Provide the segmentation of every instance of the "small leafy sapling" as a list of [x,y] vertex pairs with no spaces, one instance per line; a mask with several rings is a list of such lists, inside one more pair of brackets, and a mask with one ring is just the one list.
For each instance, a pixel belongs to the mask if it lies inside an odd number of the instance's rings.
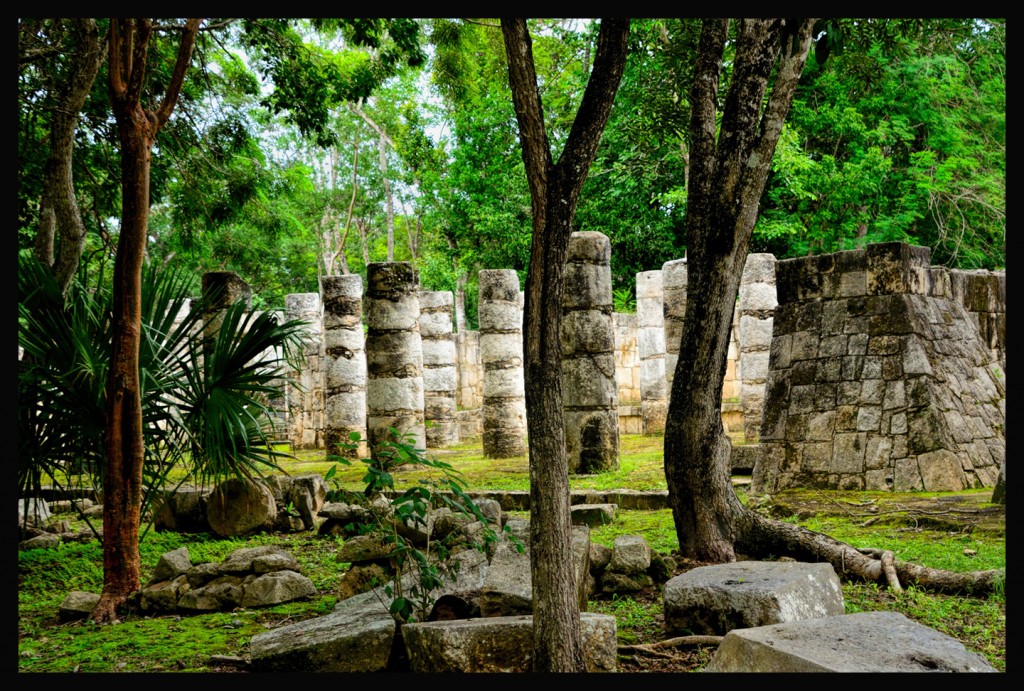
[[[389,428],[387,437],[378,443],[371,457],[361,460],[367,467],[361,481],[366,485],[361,493],[341,489],[336,478],[337,465],[332,466],[324,478],[335,486],[328,494],[328,499],[345,501],[379,509],[382,496],[387,503],[388,511],[373,510],[356,528],[358,534],[375,534],[390,550],[388,557],[395,571],[395,578],[381,590],[390,601],[387,608],[398,624],[424,620],[432,607],[437,590],[457,578],[461,561],[453,557],[456,551],[466,547],[487,550],[499,539],[497,532],[489,526],[481,510],[466,491],[466,483],[459,470],[415,447],[413,435],[403,435],[393,428]],[[435,540],[431,534],[431,512],[445,506],[453,513],[481,522],[484,528],[477,533],[478,541],[456,531]],[[397,468],[412,465],[439,473],[419,480],[417,485],[400,492],[396,492],[393,473]],[[421,548],[403,533],[403,528],[421,529],[427,535],[425,547]],[[349,443],[341,444],[342,450],[354,450],[363,440],[358,433],[352,432]],[[506,527],[505,532],[519,551],[523,551],[523,544]],[[350,466],[351,461],[340,454],[331,459]],[[402,576],[410,573],[415,574],[411,579]]]

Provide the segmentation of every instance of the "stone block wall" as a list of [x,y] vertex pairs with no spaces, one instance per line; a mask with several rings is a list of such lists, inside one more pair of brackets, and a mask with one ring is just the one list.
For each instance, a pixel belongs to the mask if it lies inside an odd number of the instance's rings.
[[1005,335],[1006,327],[1005,314],[1006,292],[1006,279],[1004,271],[990,272],[986,270],[969,271],[955,270],[948,270],[943,267],[931,268],[932,290],[937,296],[948,297],[963,305],[978,329],[981,339],[1005,371]]
[[762,455],[754,470],[751,491],[773,493],[789,487],[814,487],[843,489],[954,491],[969,487],[992,487],[1005,457],[1005,376],[967,309],[944,288],[942,273],[929,266],[930,250],[901,243],[884,243],[862,249],[776,262],[776,274],[779,304],[775,312],[761,440]]
[[668,397],[665,367],[665,346],[663,276],[661,270],[639,272],[636,277],[638,357],[640,361],[640,381],[642,428],[645,435],[664,432]]
[[480,350],[480,331],[464,331],[455,334],[456,342],[458,386],[456,390],[456,404],[459,410],[479,409],[482,405],[482,366]]
[[562,304],[561,340],[562,348],[562,393],[566,454],[570,473],[591,473],[617,469],[619,465],[618,387],[615,378],[615,341],[612,320],[612,297],[610,264],[611,248],[609,239],[599,232],[575,232],[570,236],[565,269],[565,282]]

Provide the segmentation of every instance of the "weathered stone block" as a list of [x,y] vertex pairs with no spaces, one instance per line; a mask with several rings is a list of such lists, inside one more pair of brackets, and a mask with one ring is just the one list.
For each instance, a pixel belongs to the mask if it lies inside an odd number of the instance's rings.
[[958,640],[917,623],[896,612],[861,612],[730,631],[704,670],[708,672],[864,672],[884,673],[905,672],[996,672],[982,656],[966,650]]
[[730,564],[697,567],[666,582],[663,594],[666,629],[670,631],[688,630],[694,634],[724,635],[731,630],[842,614],[844,610],[842,593],[838,577],[830,564],[822,563],[740,561]]

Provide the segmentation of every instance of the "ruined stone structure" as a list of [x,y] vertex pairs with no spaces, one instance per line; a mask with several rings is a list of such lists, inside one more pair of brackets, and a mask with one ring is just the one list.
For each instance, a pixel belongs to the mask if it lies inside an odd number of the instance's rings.
[[797,486],[847,489],[953,491],[971,487],[992,486],[1005,459],[1005,382],[1003,369],[980,334],[973,317],[952,292],[961,272],[929,266],[930,250],[901,243],[886,243],[834,254],[785,260],[775,264],[779,304],[775,312],[765,409],[761,430],[762,457],[755,466],[751,492],[770,493]]
[[666,398],[670,397],[678,356],[685,316],[687,295],[687,269],[686,258],[666,262],[662,268],[665,351],[664,363],[667,387]]
[[609,238],[598,232],[574,232],[570,237],[566,262],[561,333],[562,349],[562,389],[567,461],[570,473],[591,473],[617,469],[619,464],[618,395],[615,377],[614,336],[612,325],[612,298],[610,260],[611,251]]
[[[1005,371],[1005,330],[1006,277],[1004,271],[990,272],[986,270],[968,271],[953,270],[946,272],[949,278],[948,291],[952,299],[963,305],[978,329],[981,339]],[[944,292],[946,279],[940,275],[941,268],[931,268],[933,282],[940,283]]]
[[456,361],[458,384],[456,391],[456,417],[460,442],[482,437],[482,391],[483,369],[480,352],[480,332],[467,330],[455,334],[456,340]]
[[739,323],[740,399],[742,404],[744,437],[747,443],[757,443],[763,411],[765,385],[767,378],[769,354],[772,338],[773,316],[777,301],[775,282],[775,255],[764,253],[748,254],[744,268],[739,289]]
[[[362,319],[363,284],[360,275],[323,276],[321,283],[323,294],[324,408],[324,443],[328,454],[337,454],[348,457],[364,458],[368,456],[366,405],[367,367]],[[350,445],[354,443],[349,436],[357,433],[361,441],[353,448],[338,445]]]
[[301,346],[305,361],[301,370],[291,372],[290,378],[292,383],[287,386],[288,419],[288,434],[294,448],[300,449],[323,448],[324,417],[323,350],[321,303],[319,293],[302,293],[285,295],[285,320],[301,320],[307,322]]
[[[665,386],[666,408],[672,393],[672,382],[676,374],[676,364],[679,360],[679,347],[683,337],[683,322],[686,318],[686,259],[675,259],[666,263],[662,268],[664,303],[663,311],[665,322]],[[740,384],[741,372],[739,346],[736,334],[741,306],[737,306],[732,315],[732,330],[729,337],[729,348],[725,376],[722,385],[722,423],[726,431],[733,435],[743,432],[743,395],[764,397],[764,383],[763,374],[759,390],[756,381],[752,378],[750,390],[744,390]],[[740,305],[742,301],[742,287],[740,293]]]
[[457,370],[458,384],[456,391],[456,403],[459,408],[466,409],[479,408],[482,404],[482,363],[480,355],[480,331],[467,331],[456,333]]
[[638,320],[636,314],[612,312],[612,321],[614,336],[614,353],[615,377],[618,394],[618,428],[620,434],[643,434],[643,422],[641,406],[639,354],[638,350]]
[[482,397],[483,409],[483,454],[489,458],[504,458],[524,455],[528,451],[525,440],[526,430],[525,393],[523,369],[522,310],[520,300],[519,281],[516,270],[481,270],[478,276],[479,295],[478,312],[480,332],[479,342],[483,373]]
[[423,354],[424,413],[426,424],[426,439],[428,448],[441,448],[457,443],[459,439],[456,417],[456,396],[457,382],[455,337],[453,331],[454,296],[450,291],[420,291],[420,312],[419,323]]
[[668,394],[665,367],[665,335],[664,324],[663,275],[661,270],[639,272],[636,277],[637,317],[637,330],[641,408],[644,434],[650,434],[664,431],[668,400]]
[[388,428],[393,428],[405,439],[410,439],[413,446],[423,450],[426,445],[424,419],[423,353],[419,324],[420,307],[418,273],[410,262],[371,263],[367,267],[367,288],[364,305],[367,327],[365,347],[367,363],[367,429],[372,455],[382,441],[392,441]]
[[[722,419],[724,428],[734,441],[738,437],[742,437],[744,430],[744,414],[741,396],[740,365],[739,327],[740,319],[740,307],[738,302],[734,312],[727,354],[727,365],[725,375],[723,379],[722,400]],[[762,400],[764,384],[761,384]]]

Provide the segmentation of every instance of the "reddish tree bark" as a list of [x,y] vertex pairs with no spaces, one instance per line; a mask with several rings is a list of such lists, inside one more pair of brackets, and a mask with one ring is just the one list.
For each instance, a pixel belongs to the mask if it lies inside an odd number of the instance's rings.
[[189,64],[201,19],[188,19],[182,31],[175,68],[162,102],[156,110],[147,110],[140,104],[152,27],[149,19],[112,19],[109,37],[110,97],[118,126],[121,151],[122,216],[113,280],[113,337],[111,361],[106,394],[106,456],[104,470],[103,523],[104,586],[92,618],[99,623],[115,620],[118,606],[140,587],[140,564],[138,548],[144,455],[139,365],[139,348],[141,332],[141,275],[148,225],[151,151],[158,131],[168,120],[177,100]]

